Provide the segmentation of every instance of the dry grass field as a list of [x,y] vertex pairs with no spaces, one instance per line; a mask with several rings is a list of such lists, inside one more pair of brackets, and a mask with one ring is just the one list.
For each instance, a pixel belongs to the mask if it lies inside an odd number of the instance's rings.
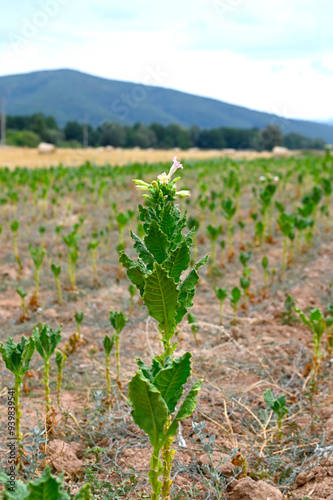
[[107,164],[112,165],[123,165],[137,163],[146,163],[168,162],[173,154],[178,155],[182,161],[189,160],[203,160],[214,158],[232,157],[234,159],[241,159],[268,158],[273,157],[271,153],[265,152],[222,150],[202,150],[192,149],[184,151],[179,149],[169,150],[151,150],[129,149],[116,148],[108,151],[103,148],[71,149],[57,149],[56,152],[49,154],[39,154],[37,149],[13,147],[7,147],[4,149],[0,149],[0,165],[11,168],[20,167],[38,168],[55,166],[61,163],[65,166],[78,166],[88,161],[99,166]]

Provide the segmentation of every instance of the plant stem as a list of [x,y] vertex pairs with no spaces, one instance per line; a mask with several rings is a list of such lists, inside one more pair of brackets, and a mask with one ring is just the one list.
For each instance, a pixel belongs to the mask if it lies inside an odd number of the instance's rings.
[[281,278],[283,278],[285,273],[286,267],[287,261],[286,263],[287,257],[287,238],[285,235],[283,238],[283,243],[282,260],[282,267]]
[[117,331],[115,338],[116,347],[116,351],[115,355],[116,359],[117,379],[117,384],[119,388],[120,389],[121,389],[120,374],[120,339],[119,334]]
[[232,230],[232,221],[230,218],[228,221],[228,245],[229,259],[230,261],[233,255],[232,241],[233,237]]
[[46,362],[45,360],[44,371],[44,384],[45,394],[46,410],[46,414],[49,413],[50,409],[51,400],[50,397],[49,378],[50,365],[50,361],[48,359]]
[[110,412],[112,408],[111,393],[111,388],[110,369],[110,361],[109,356],[106,356],[106,373],[107,391],[107,395],[109,403],[109,410]]
[[21,441],[23,436],[20,430],[20,421],[22,414],[20,410],[21,405],[19,401],[20,391],[20,386],[22,381],[22,377],[18,375],[15,375],[14,401],[15,403],[15,417],[16,433],[18,452],[18,464],[20,464],[20,458],[22,455],[22,445]]
[[58,297],[58,299],[59,303],[62,303],[62,295],[60,282],[59,277],[57,277],[55,278],[57,291]]
[[[175,454],[175,450],[171,449],[172,443],[174,440],[173,436],[166,441],[166,442],[162,449],[163,465],[163,472],[162,495],[162,500],[170,500],[170,489],[172,484],[172,480],[170,479],[172,462]],[[171,423],[171,417],[169,417],[166,424],[164,432],[166,432]]]
[[159,500],[161,491],[162,483],[159,479],[159,477],[161,473],[161,462],[159,459],[159,450],[154,450],[150,461],[151,468],[149,474],[149,481],[152,487],[152,489],[151,500]]
[[220,301],[219,314],[219,324],[222,325],[223,323],[223,301]]
[[38,299],[39,289],[39,282],[38,269],[35,265],[34,275],[35,285],[35,295],[36,299]]

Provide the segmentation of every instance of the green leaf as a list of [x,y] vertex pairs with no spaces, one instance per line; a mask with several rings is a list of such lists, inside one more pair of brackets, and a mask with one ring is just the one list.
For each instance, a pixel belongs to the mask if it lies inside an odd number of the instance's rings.
[[159,371],[153,382],[154,384],[160,392],[162,397],[167,405],[170,413],[174,412],[175,408],[183,393],[183,387],[187,380],[191,372],[191,354],[187,351],[183,356],[173,361],[171,365]]
[[4,484],[6,489],[2,492],[2,497],[0,497],[4,500],[25,500],[27,497],[28,492],[27,487],[24,483],[20,480],[15,479],[15,491],[9,491],[12,489],[12,485],[9,483],[10,479],[5,473],[0,473],[0,481]]
[[141,295],[143,294],[145,281],[146,268],[144,264],[140,260],[140,258],[136,264],[132,259],[130,259],[124,252],[120,252],[119,262],[127,269],[127,273],[128,277],[133,284],[139,289]]
[[81,487],[79,491],[75,494],[74,499],[75,500],[91,500],[93,497],[91,490],[91,486],[90,484],[86,484],[82,487]]
[[34,352],[35,348],[35,343],[33,338],[31,336],[28,340],[26,337],[22,336],[20,342],[16,344],[10,336],[5,343],[6,344],[0,343],[0,352],[8,370],[10,370],[14,375],[22,376],[29,369],[30,365],[30,361]]
[[272,393],[271,388],[270,390],[269,388],[265,390],[264,395],[264,399],[266,403],[269,407],[273,409],[274,404],[275,400]]
[[177,310],[176,321],[176,325],[181,321],[188,310],[190,308],[193,306],[193,300],[195,293],[195,288],[199,280],[198,269],[207,263],[208,257],[209,256],[205,256],[197,262],[193,268],[188,274],[180,286],[179,292],[179,296],[178,300],[179,302],[179,306]]
[[63,489],[63,473],[58,477],[51,474],[51,470],[49,466],[47,466],[44,471],[43,475],[41,477],[29,482],[28,489],[29,493],[26,499],[29,500],[70,500],[69,496]]
[[53,263],[51,263],[51,270],[56,278],[57,277],[60,275],[61,271],[61,266],[57,266]]
[[61,371],[62,370],[65,363],[66,357],[66,355],[59,350],[56,350],[56,363],[59,371]]
[[146,265],[149,270],[153,270],[154,259],[153,255],[149,252],[145,245],[142,241],[134,232],[130,231],[131,236],[134,242],[134,247],[136,251],[141,259]]
[[228,292],[226,287],[222,288],[217,288],[219,289],[214,288],[216,296],[217,297],[219,301],[223,302],[228,295]]
[[160,264],[166,259],[167,255],[167,250],[169,246],[169,242],[166,235],[162,231],[155,220],[153,220],[150,225],[147,234],[144,239],[145,244],[148,251],[153,255],[155,260]]
[[109,319],[111,324],[114,328],[116,330],[117,334],[120,334],[124,327],[127,321],[127,319],[121,311],[119,312],[114,312],[111,308]]
[[190,251],[184,239],[176,248],[176,249],[169,253],[168,257],[165,261],[163,267],[168,272],[169,276],[174,278],[176,283],[178,283],[182,272],[187,269],[190,263],[191,257]]
[[134,421],[142,430],[148,434],[151,443],[154,448],[158,445],[163,435],[164,427],[166,423],[168,414],[168,410],[167,406],[156,387],[144,377],[143,373],[139,370],[129,383],[129,398],[133,407],[133,411],[131,413]]
[[169,428],[165,434],[162,441],[162,446],[169,437],[173,437],[176,433],[178,429],[178,424],[180,421],[190,417],[194,411],[196,407],[197,400],[197,396],[202,384],[203,378],[194,384],[191,389],[187,395],[180,408],[173,420]]
[[239,301],[241,298],[241,292],[239,288],[238,287],[234,287],[231,292],[230,300],[233,305],[237,305]]
[[107,358],[109,356],[113,347],[115,339],[115,338],[113,335],[111,338],[107,335],[105,335],[103,342],[103,344]]
[[57,346],[61,341],[61,326],[55,331],[51,328],[46,325],[42,325],[41,328],[38,326],[34,326],[32,336],[35,341],[36,349],[41,356],[45,360],[43,361],[48,361],[51,356],[55,350]]
[[154,263],[154,269],[151,274],[147,276],[144,289],[143,300],[148,309],[149,315],[159,322],[159,327],[164,330],[167,340],[172,337],[175,327],[175,316],[178,303],[178,298],[179,292],[175,283],[174,278],[168,276],[166,271],[157,263]]

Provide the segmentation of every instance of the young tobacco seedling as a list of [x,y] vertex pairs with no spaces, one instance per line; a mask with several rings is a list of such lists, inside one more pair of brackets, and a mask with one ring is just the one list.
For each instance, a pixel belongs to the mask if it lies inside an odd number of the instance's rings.
[[287,294],[284,304],[284,311],[282,315],[282,324],[291,325],[294,323],[299,321],[298,317],[295,314],[295,302],[291,295]]
[[26,304],[25,301],[25,297],[27,296],[27,292],[24,292],[22,288],[21,287],[17,287],[16,290],[21,299],[21,312],[20,321],[22,322],[29,318],[27,314]]
[[77,331],[78,335],[78,339],[81,339],[81,324],[83,320],[84,316],[84,311],[83,311],[80,313],[76,311],[74,316],[76,323]]
[[105,335],[103,342],[103,344],[105,352],[105,369],[107,388],[107,400],[109,405],[109,409],[111,412],[112,407],[111,392],[111,388],[110,367],[110,354],[112,350],[115,340],[115,336],[114,334],[111,338],[107,335]]
[[266,295],[267,284],[269,275],[268,264],[269,266],[269,261],[267,256],[266,255],[262,258],[261,265],[262,263],[263,273],[263,281],[262,296],[265,297]]
[[60,281],[59,277],[61,273],[61,266],[56,266],[52,261],[51,266],[51,270],[54,276],[56,284],[58,299],[58,301],[61,305],[62,301],[62,295]]
[[223,304],[224,300],[228,297],[228,292],[226,287],[224,288],[218,288],[217,290],[216,286],[214,289],[216,296],[219,301],[219,324],[222,325],[223,323]]
[[[50,364],[50,359],[61,339],[61,325],[56,331],[46,325],[41,325],[33,327],[32,337],[35,342],[36,349],[42,358],[44,362],[44,380],[43,378],[45,394],[46,411],[46,415],[48,415],[50,408],[51,403],[49,382]],[[48,430],[48,420],[46,416],[47,428]]]
[[115,337],[116,352],[115,355],[116,359],[117,375],[117,384],[120,390],[121,389],[120,374],[120,334],[123,329],[126,325],[127,319],[122,312],[115,312],[111,308],[109,320],[116,332]]
[[80,238],[80,235],[77,234],[78,228],[77,224],[73,231],[68,236],[63,236],[63,240],[66,245],[68,249],[68,255],[67,259],[68,263],[68,272],[71,288],[72,290],[76,290],[76,268],[77,262],[79,255],[79,251],[78,246]]
[[248,310],[247,299],[249,294],[249,290],[251,283],[251,279],[250,274],[251,276],[251,271],[248,267],[244,267],[242,275],[240,278],[240,285],[243,291],[243,306],[246,312]]
[[282,425],[284,417],[290,412],[286,406],[286,399],[285,395],[280,396],[275,399],[272,393],[271,389],[267,388],[264,393],[264,399],[267,405],[273,410],[277,417],[277,422],[279,431],[283,430],[282,429]]
[[94,239],[92,241],[88,243],[88,247],[87,245],[88,250],[91,250],[92,260],[92,265],[94,280],[96,284],[98,282],[97,267],[97,250],[100,243],[100,240]]
[[313,344],[314,352],[313,359],[314,375],[314,379],[316,380],[319,369],[322,354],[320,350],[321,339],[326,328],[326,323],[324,318],[321,312],[318,308],[312,309],[308,319],[305,315],[299,308],[295,307],[295,311],[298,313],[300,318],[305,325],[309,327],[313,334]]
[[43,262],[44,258],[46,252],[44,248],[38,246],[34,248],[31,244],[29,247],[31,256],[33,260],[34,264],[34,278],[35,282],[34,301],[37,306],[39,303],[39,272]]
[[222,213],[223,215],[226,219],[228,223],[228,253],[229,253],[228,257],[229,261],[231,261],[233,257],[234,253],[233,248],[233,228],[232,224],[233,218],[236,213],[237,209],[237,207],[233,200],[229,197],[228,197],[222,200]]
[[216,264],[216,243],[218,238],[221,233],[222,235],[222,226],[214,227],[210,225],[208,225],[207,230],[207,235],[211,241],[210,265],[210,272],[212,271]]
[[[32,337],[28,339],[22,335],[20,343],[15,343],[11,337],[8,338],[5,344],[0,343],[0,352],[7,369],[13,373],[15,378],[14,390],[10,390],[10,394],[14,397],[15,410],[15,423],[18,452],[18,460],[20,464],[20,459],[23,453],[22,446],[22,434],[20,430],[20,425],[22,413],[20,409],[21,405],[19,398],[20,394],[20,387],[23,380],[23,376],[29,369],[30,361],[35,349],[35,343]],[[14,420],[13,416],[9,421]]]
[[58,370],[57,383],[57,402],[59,406],[60,404],[60,395],[63,372],[65,364],[67,358],[66,354],[61,352],[60,350],[56,350],[56,362]]
[[157,321],[165,353],[154,358],[151,367],[147,367],[142,361],[138,360],[139,370],[129,383],[129,396],[133,408],[132,415],[138,426],[148,434],[153,449],[149,478],[152,489],[151,500],[158,500],[161,494],[163,499],[169,499],[172,482],[170,478],[172,461],[175,453],[171,448],[173,440],[178,428],[179,421],[192,415],[196,404],[196,397],[202,381],[196,382],[174,416],[176,406],[180,401],[184,386],[191,372],[191,353],[186,353],[179,359],[172,359],[176,346],[172,342],[177,326],[192,306],[196,286],[199,280],[198,269],[208,261],[206,257],[197,262],[185,278],[181,280],[182,273],[188,269],[191,259],[190,249],[194,232],[194,228],[185,235],[183,231],[187,224],[186,213],[182,216],[178,207],[175,203],[176,196],[189,197],[188,190],[176,191],[175,184],[179,178],[171,179],[177,169],[182,167],[175,157],[174,162],[168,174],[164,172],[149,184],[141,180],[135,180],[138,190],[149,191],[144,196],[147,200],[147,207],[139,206],[140,216],[145,232],[144,240],[131,233],[135,249],[139,256],[137,263],[121,252],[120,261],[127,270],[128,277],[139,290],[143,301],[147,307],[149,315]]
[[229,295],[229,298],[233,308],[233,317],[232,324],[236,324],[237,312],[238,304],[241,298],[241,291],[238,287],[234,287],[231,292],[231,295]]
[[197,337],[197,331],[198,331],[200,327],[197,320],[196,316],[192,313],[188,313],[187,317],[189,325],[191,325],[191,329],[195,342],[196,345],[200,345],[199,344]]
[[19,221],[15,220],[10,224],[10,228],[13,234],[13,252],[17,263],[19,267],[19,271],[21,272],[22,271],[22,267],[21,260],[19,256],[17,242],[17,235],[20,224]]

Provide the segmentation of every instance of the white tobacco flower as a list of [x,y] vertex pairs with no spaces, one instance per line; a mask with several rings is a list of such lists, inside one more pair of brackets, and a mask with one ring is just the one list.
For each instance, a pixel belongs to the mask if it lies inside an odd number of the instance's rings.
[[260,182],[262,182],[266,181],[266,177],[264,176],[260,176],[259,179]]
[[183,165],[179,162],[178,163],[177,158],[176,155],[173,159],[173,164],[170,169],[168,176],[170,179],[172,176],[176,171],[179,168],[183,169]]
[[176,192],[176,196],[177,195],[181,197],[190,197],[191,195],[189,190],[183,190]]
[[160,183],[162,184],[166,184],[168,183],[170,179],[170,175],[168,175],[164,172],[157,177]]
[[276,183],[280,182],[279,181],[279,177],[278,176],[274,176],[273,181]]

